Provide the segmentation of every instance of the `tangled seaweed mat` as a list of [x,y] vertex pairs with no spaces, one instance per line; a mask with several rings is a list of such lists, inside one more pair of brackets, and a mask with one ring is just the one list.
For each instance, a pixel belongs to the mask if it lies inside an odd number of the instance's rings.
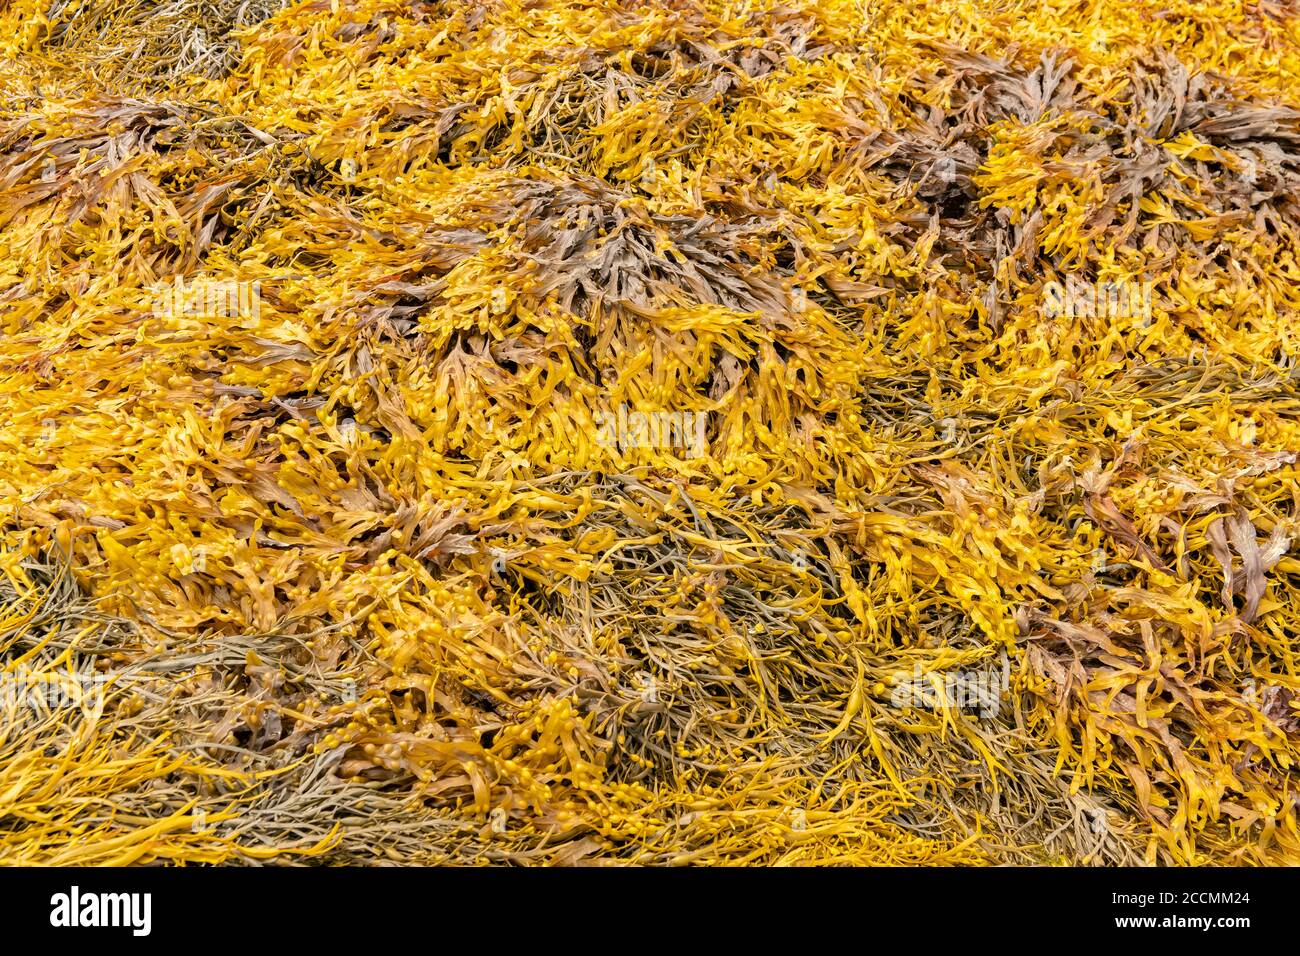
[[[1103,0],[1099,2],[426,2],[174,3],[14,0],[0,14],[0,376],[4,687],[68,692],[6,695],[0,745],[0,859],[7,863],[254,861],[604,863],[1297,863],[1298,655],[1300,352],[1300,12],[1294,2]],[[1151,318],[1045,311],[1050,283],[1151,283]],[[598,440],[617,411],[702,414],[704,450]],[[235,283],[238,306],[158,308],[177,281]],[[964,679],[997,689],[989,707],[950,694]]]

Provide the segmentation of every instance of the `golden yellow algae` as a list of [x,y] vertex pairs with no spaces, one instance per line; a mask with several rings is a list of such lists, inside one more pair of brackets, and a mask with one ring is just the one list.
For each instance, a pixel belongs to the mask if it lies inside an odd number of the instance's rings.
[[256,861],[733,864],[1300,864],[1295,761],[1300,753],[1300,483],[1300,266],[1300,11],[1278,2],[775,2],[557,0],[149,3],[13,1],[0,14],[0,678],[0,859],[33,864]]

